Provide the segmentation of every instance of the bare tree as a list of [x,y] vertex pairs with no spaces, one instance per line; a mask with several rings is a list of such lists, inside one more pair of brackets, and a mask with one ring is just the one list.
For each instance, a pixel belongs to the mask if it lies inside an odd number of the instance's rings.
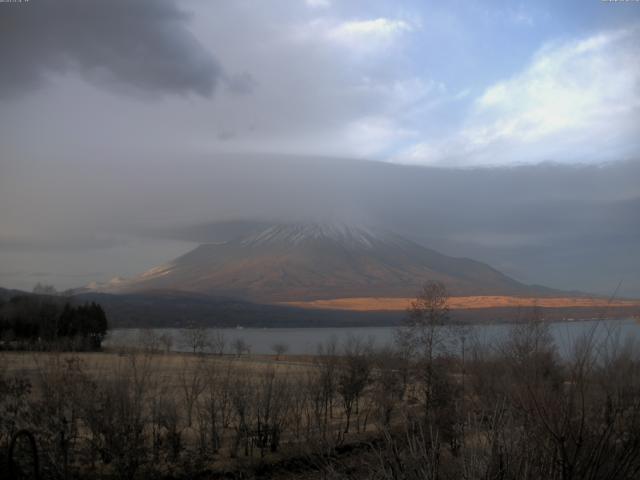
[[209,334],[206,328],[194,326],[189,326],[191,327],[184,328],[181,332],[184,341],[194,354],[197,353],[203,353],[206,348],[211,344]]
[[169,353],[171,350],[173,346],[173,337],[168,333],[164,333],[158,336],[160,337],[158,338],[159,342],[163,349],[165,353]]
[[190,358],[183,358],[183,362],[179,379],[184,401],[185,409],[187,416],[187,426],[192,427],[193,411],[198,399],[205,389],[205,383],[203,377],[204,364],[200,361],[192,362]]
[[252,448],[251,439],[251,432],[255,410],[255,401],[253,389],[251,383],[248,379],[248,372],[236,370],[236,376],[231,385],[231,393],[230,397],[234,415],[233,426],[235,430],[235,436],[231,450],[231,454],[232,458],[237,457],[240,446],[244,446],[245,457],[249,455]]
[[210,337],[210,342],[212,350],[215,354],[222,356],[224,353],[226,346],[226,339],[224,334],[220,329],[216,329]]
[[144,328],[138,331],[138,345],[145,351],[149,353],[155,353],[159,351],[161,343],[160,338],[153,329],[149,328]]
[[402,348],[406,348],[415,355],[422,357],[431,362],[438,349],[443,347],[446,339],[446,332],[441,328],[449,322],[449,296],[445,286],[439,282],[426,282],[416,298],[411,303],[407,311],[407,315],[402,326],[396,333],[398,342]]
[[427,282],[422,288],[418,295],[410,304],[403,326],[398,329],[396,338],[400,348],[408,352],[417,359],[417,376],[423,388],[423,398],[425,414],[429,415],[434,394],[433,390],[435,381],[434,357],[444,349],[447,338],[447,331],[443,328],[449,321],[449,309],[448,304],[449,296],[445,286],[439,282]]
[[290,404],[290,385],[286,376],[282,374],[277,375],[275,369],[271,368],[261,376],[261,380],[255,391],[255,427],[253,433],[254,441],[260,449],[260,455],[264,456],[266,447],[273,453],[278,450],[282,433],[288,419]]
[[351,336],[346,342],[338,376],[338,392],[342,399],[346,418],[345,433],[349,432],[351,416],[355,405],[357,412],[359,405],[359,401],[362,394],[370,379],[371,369],[371,345],[364,343],[361,339]]
[[271,349],[276,355],[277,360],[280,360],[282,355],[283,355],[289,350],[289,346],[285,343],[276,343],[271,346]]
[[300,440],[302,432],[303,424],[306,420],[307,427],[310,427],[309,408],[310,403],[309,394],[309,390],[307,387],[307,378],[301,375],[294,377],[291,381],[290,402],[293,431],[296,440]]
[[151,357],[139,357],[132,355],[125,359],[125,365],[117,367],[112,378],[102,378],[100,383],[95,383],[92,389],[87,389],[82,398],[84,411],[83,416],[87,430],[91,438],[90,442],[99,453],[104,464],[113,463],[118,478],[133,479],[146,459],[148,445],[145,427],[148,422],[146,402],[149,391],[147,387],[152,372],[151,365]]
[[337,370],[338,366],[337,341],[336,337],[332,337],[324,344],[318,345],[318,354],[315,358],[314,361],[318,367],[319,374],[316,379],[318,383],[323,417],[322,426],[323,436],[326,434],[329,418],[333,418],[333,405],[337,387]]
[[407,362],[405,357],[401,356],[400,352],[393,351],[391,348],[385,348],[376,352],[373,359],[374,370],[372,392],[372,398],[378,411],[378,417],[380,421],[382,429],[388,429],[390,426],[393,412],[401,407],[407,384]]
[[249,354],[251,346],[242,338],[241,337],[236,339],[235,339],[232,345],[235,352],[238,357],[242,356],[245,353]]
[[200,405],[200,416],[204,420],[202,427],[206,428],[213,453],[217,453],[222,445],[225,430],[229,428],[232,413],[231,394],[232,380],[236,373],[228,362],[221,367],[219,362],[210,362],[205,371],[205,389],[203,393],[203,400]]

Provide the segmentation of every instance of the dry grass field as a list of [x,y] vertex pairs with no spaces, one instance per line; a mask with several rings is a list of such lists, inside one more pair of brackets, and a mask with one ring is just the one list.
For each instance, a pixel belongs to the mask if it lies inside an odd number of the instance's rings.
[[[358,412],[351,414],[349,435],[345,431],[345,408],[338,396],[338,357],[328,357],[322,362],[309,356],[225,355],[166,353],[130,349],[98,352],[0,352],[0,411],[11,415],[8,425],[0,424],[0,447],[19,426],[35,433],[47,476],[63,476],[59,438],[62,433],[71,440],[66,447],[70,471],[87,478],[115,475],[116,479],[150,475],[189,475],[191,471],[224,471],[255,467],[279,469],[279,462],[309,454],[317,443],[356,442],[374,428],[374,402],[361,400]],[[289,478],[285,471],[277,478]]]
[[[449,298],[449,307],[453,310],[498,308],[509,307],[531,307],[535,306],[549,308],[585,307],[592,308],[619,307],[640,307],[640,300],[610,300],[603,298],[569,297],[551,297],[547,298],[502,296],[463,296]],[[402,311],[407,309],[413,299],[409,298],[377,297],[353,297],[322,300],[287,302],[282,304],[305,308],[363,311]]]
[[0,351],[0,370],[9,375],[22,375],[35,380],[47,367],[52,368],[58,364],[62,365],[72,360],[80,362],[88,375],[104,377],[114,376],[124,368],[129,366],[133,358],[146,362],[149,369],[155,372],[162,372],[163,376],[174,384],[185,369],[199,368],[219,369],[231,366],[252,372],[257,375],[274,370],[279,373],[301,374],[313,367],[311,357],[301,356],[282,356],[281,360],[277,360],[275,356],[267,355],[255,355],[238,357],[234,355],[216,356],[173,352],[149,355],[140,351],[120,349],[114,349],[101,352],[51,352],[34,352]]
[[[161,479],[223,478],[228,479],[391,479],[524,478],[528,480],[594,478],[634,480],[640,468],[640,358],[635,343],[611,343],[611,339],[576,344],[575,356],[559,358],[546,322],[533,321],[515,326],[499,350],[468,344],[466,358],[437,355],[431,346],[442,340],[439,331],[427,324],[416,330],[406,330],[407,338],[418,338],[420,349],[408,354],[401,341],[396,349],[377,350],[355,339],[342,345],[325,344],[316,356],[217,355],[166,353],[148,349],[87,353],[35,352],[0,352],[0,479],[10,439],[22,428],[34,433],[39,450],[42,478]],[[29,455],[22,455],[19,466],[29,468]],[[576,472],[572,477],[560,476],[565,471]]]

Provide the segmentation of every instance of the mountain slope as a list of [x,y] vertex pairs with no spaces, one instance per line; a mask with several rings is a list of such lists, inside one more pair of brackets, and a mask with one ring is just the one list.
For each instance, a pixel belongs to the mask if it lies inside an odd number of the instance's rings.
[[167,264],[154,268],[131,280],[118,282],[106,290],[114,292],[137,292],[155,290],[178,290],[248,299],[261,302],[276,302],[354,297],[411,297],[426,280],[443,281],[453,295],[539,295],[552,294],[552,290],[524,285],[485,264],[470,259],[449,257],[388,232],[344,225],[302,224],[280,224],[265,229],[255,234],[216,244],[205,244]]

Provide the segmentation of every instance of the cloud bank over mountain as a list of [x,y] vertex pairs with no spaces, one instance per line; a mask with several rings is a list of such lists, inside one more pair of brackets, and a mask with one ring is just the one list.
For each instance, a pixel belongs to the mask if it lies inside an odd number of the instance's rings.
[[[639,292],[640,226],[636,218],[640,207],[640,162],[618,162],[603,166],[542,164],[534,166],[472,169],[442,169],[328,158],[221,155],[214,158],[194,157],[154,157],[148,169],[130,168],[138,158],[128,157],[86,168],[83,159],[41,163],[38,177],[30,175],[31,165],[15,164],[1,182],[0,201],[18,214],[4,216],[2,258],[48,248],[59,253],[61,245],[90,256],[128,244],[131,235],[199,242],[211,240],[195,226],[228,219],[275,221],[338,221],[386,228],[447,254],[466,256],[487,262],[520,280],[567,289],[579,289],[608,293],[623,279],[626,293]],[[184,247],[136,264],[133,253],[122,259],[120,274],[133,274],[187,251]]]

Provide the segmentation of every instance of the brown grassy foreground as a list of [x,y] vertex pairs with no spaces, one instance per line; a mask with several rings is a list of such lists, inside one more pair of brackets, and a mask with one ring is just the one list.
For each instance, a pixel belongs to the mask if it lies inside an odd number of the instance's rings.
[[[0,450],[5,450],[12,434],[24,427],[36,434],[44,473],[47,478],[61,478],[70,472],[81,477],[130,478],[143,477],[188,478],[197,473],[255,470],[290,457],[307,457],[323,444],[338,445],[371,429],[369,408],[352,417],[353,427],[344,432],[344,411],[337,400],[333,377],[339,360],[332,349],[322,362],[316,358],[301,356],[252,356],[163,353],[141,349],[108,353],[0,352]],[[6,473],[7,466],[0,463],[0,473]],[[28,454],[23,462],[29,467]]]
[[[506,342],[488,349],[474,344],[462,326],[445,332],[428,323],[415,323],[400,331],[397,350],[374,351],[366,342],[352,337],[342,345],[324,344],[314,357],[225,356],[158,353],[155,349],[108,353],[0,353],[0,458],[5,459],[9,441],[20,428],[35,434],[43,478],[210,478],[427,479],[590,479],[633,480],[640,474],[640,358],[636,345],[617,338],[613,330],[609,335],[587,335],[575,344],[573,356],[560,360],[545,323],[534,321],[514,327]],[[20,441],[16,450],[17,469],[28,472],[31,465],[28,451]],[[8,478],[8,466],[0,464],[0,478]]]
[[[602,298],[570,297],[524,297],[502,296],[460,296],[449,298],[449,308],[453,310],[460,309],[478,309],[516,307],[566,308],[584,307],[589,308],[640,307],[640,300],[610,300]],[[284,302],[285,305],[307,308],[359,311],[404,311],[413,299],[409,298],[379,297],[355,297],[353,298],[344,298],[304,301]]]

